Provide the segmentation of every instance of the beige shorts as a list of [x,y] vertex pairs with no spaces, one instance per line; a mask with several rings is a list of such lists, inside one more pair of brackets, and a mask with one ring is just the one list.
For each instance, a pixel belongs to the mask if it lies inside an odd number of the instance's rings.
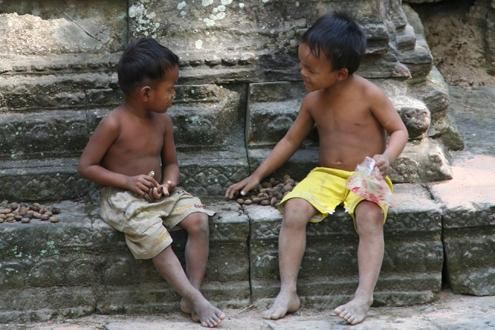
[[212,216],[215,212],[207,209],[203,206],[199,198],[193,196],[180,188],[176,188],[172,194],[155,202],[150,202],[136,196],[131,192],[108,187],[102,189],[100,214],[103,220],[113,228],[125,234],[126,242],[131,252],[136,259],[149,259],[154,257],[170,245],[172,241],[169,231],[174,229],[183,220],[192,213],[199,212]]

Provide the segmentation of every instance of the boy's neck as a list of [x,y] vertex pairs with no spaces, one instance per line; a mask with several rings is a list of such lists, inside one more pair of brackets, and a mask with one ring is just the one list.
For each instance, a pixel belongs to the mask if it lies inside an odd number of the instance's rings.
[[142,105],[137,102],[133,102],[132,100],[126,99],[124,103],[122,105],[124,110],[136,116],[137,117],[144,118],[149,116],[149,114]]
[[337,93],[344,88],[353,81],[354,81],[354,74],[349,74],[346,79],[336,81],[333,85],[328,87],[328,88],[323,89],[323,92],[326,94],[332,94]]

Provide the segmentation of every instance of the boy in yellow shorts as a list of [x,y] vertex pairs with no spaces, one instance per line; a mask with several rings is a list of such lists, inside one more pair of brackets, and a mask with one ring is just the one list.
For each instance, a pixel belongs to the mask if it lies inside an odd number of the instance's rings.
[[344,14],[327,14],[319,19],[303,36],[298,52],[301,74],[308,94],[304,98],[297,117],[285,136],[279,141],[270,154],[250,176],[228,188],[225,194],[227,198],[233,198],[240,192],[242,196],[259,184],[262,179],[274,171],[290,158],[313,127],[317,128],[319,139],[319,167],[315,169],[283,199],[284,212],[279,238],[279,261],[281,288],[271,308],[264,313],[265,318],[278,319],[300,308],[300,301],[296,291],[297,278],[306,243],[306,226],[310,219],[322,219],[333,212],[338,204],[343,203],[353,217],[356,230],[359,236],[358,255],[359,285],[352,300],[335,309],[336,314],[350,324],[356,324],[364,320],[373,300],[373,293],[381,267],[384,251],[383,226],[387,211],[386,207],[358,197],[346,188],[346,181],[358,164],[368,156],[373,158],[381,172],[385,174],[389,166],[403,150],[408,139],[407,129],[389,100],[377,86],[355,73],[366,50],[366,38],[357,24]]

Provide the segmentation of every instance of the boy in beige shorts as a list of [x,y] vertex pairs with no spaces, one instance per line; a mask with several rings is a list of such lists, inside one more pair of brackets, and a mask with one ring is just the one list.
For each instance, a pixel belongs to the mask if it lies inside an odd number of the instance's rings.
[[[216,327],[225,317],[224,313],[208,302],[199,290],[206,271],[209,241],[208,216],[215,213],[204,208],[199,199],[178,188],[179,170],[176,157],[172,120],[166,113],[175,96],[175,86],[179,73],[178,56],[151,38],[144,38],[131,43],[124,52],[118,64],[118,81],[126,100],[102,120],[91,137],[80,158],[79,172],[82,176],[103,186],[101,209],[101,218],[115,229],[124,233],[127,245],[136,259],[151,259],[158,272],[182,297],[180,308],[191,315],[193,320],[198,321],[205,327]],[[185,229],[189,235],[185,251],[186,267],[185,273],[171,246],[172,240],[168,231],[179,227]]]

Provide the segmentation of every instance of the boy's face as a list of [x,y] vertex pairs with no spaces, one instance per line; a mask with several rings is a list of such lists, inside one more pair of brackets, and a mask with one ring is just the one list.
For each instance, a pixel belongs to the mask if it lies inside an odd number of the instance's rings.
[[176,96],[175,87],[179,74],[179,70],[178,66],[177,66],[166,71],[163,79],[153,84],[150,91],[150,96],[148,106],[149,111],[162,113],[167,111],[167,109],[172,105],[174,97]]
[[333,69],[329,60],[321,50],[319,57],[313,55],[310,48],[306,43],[301,43],[298,49],[298,55],[300,63],[300,70],[306,90],[311,91],[332,87],[339,79],[339,72],[342,70],[333,70]]

